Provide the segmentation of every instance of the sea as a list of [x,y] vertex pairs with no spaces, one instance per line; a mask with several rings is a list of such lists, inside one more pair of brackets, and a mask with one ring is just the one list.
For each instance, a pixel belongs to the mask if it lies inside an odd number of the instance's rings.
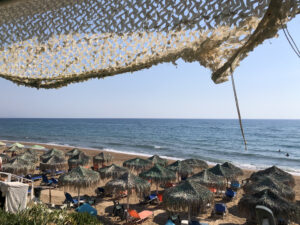
[[0,119],[0,140],[32,142],[57,145],[83,147],[98,150],[102,150],[147,156],[155,154],[173,159],[195,158],[205,160],[210,164],[214,164],[229,161],[245,169],[260,169],[275,165],[291,173],[300,175],[300,120],[243,120],[244,131],[247,142],[247,151],[245,149],[238,121],[234,119]]

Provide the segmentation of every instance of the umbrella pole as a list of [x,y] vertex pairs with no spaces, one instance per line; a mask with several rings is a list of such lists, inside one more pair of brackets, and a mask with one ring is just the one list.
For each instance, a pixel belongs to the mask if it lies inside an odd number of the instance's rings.
[[80,206],[80,187],[78,187],[78,206]]
[[188,207],[188,222],[190,223],[191,222],[191,218],[190,205]]
[[158,196],[158,183],[156,183],[156,193]]
[[129,190],[127,190],[127,212],[129,209]]
[[49,203],[52,204],[52,199],[51,192],[51,188],[49,186]]

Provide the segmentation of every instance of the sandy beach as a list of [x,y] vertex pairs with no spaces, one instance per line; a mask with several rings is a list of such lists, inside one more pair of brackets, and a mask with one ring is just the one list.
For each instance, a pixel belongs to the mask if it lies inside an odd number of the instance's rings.
[[[232,201],[226,203],[229,213],[222,218],[218,217],[211,217],[211,212],[209,209],[206,214],[200,214],[198,218],[201,222],[205,222],[211,225],[224,224],[222,225],[237,224],[245,224],[247,219],[240,215],[237,205],[240,199],[243,195],[243,190],[239,190],[236,198]],[[130,199],[131,207],[137,210],[138,212],[146,209],[152,211],[154,216],[143,223],[143,224],[148,225],[157,224],[162,225],[166,223],[168,216],[166,212],[161,206],[153,205],[140,205],[138,197],[133,197]],[[94,206],[97,210],[98,214],[105,224],[123,224],[123,221],[111,215],[113,204],[112,199],[108,197],[103,198],[97,198],[96,203]],[[64,200],[65,200],[63,187],[59,187],[51,191],[52,197],[52,203],[58,205],[62,205]],[[137,157],[145,158],[144,156],[112,152],[111,153],[114,158],[113,163],[121,166],[123,161],[139,156]],[[299,205],[300,203],[300,177],[294,175],[296,183],[294,188],[296,195],[296,200]],[[49,149],[51,148],[55,148],[66,152],[74,148],[73,147],[52,145],[39,144]],[[82,195],[96,196],[95,190],[97,186],[81,191]],[[94,150],[79,148],[91,157],[97,155],[101,150]],[[49,203],[49,191],[46,190],[41,193],[41,200],[45,203]],[[254,171],[248,170],[244,170],[244,175],[238,178],[240,181],[249,177]],[[108,180],[101,180],[98,187],[104,186]],[[77,191],[68,190],[73,196],[77,195]],[[33,145],[37,143],[19,142],[25,145]],[[224,202],[222,198],[215,198],[215,202]],[[126,198],[120,200],[120,203],[126,203]],[[182,214],[182,219],[186,219],[186,215]],[[168,160],[170,164],[174,160]],[[14,142],[6,142],[10,144]],[[39,185],[38,181],[35,185]],[[153,186],[151,190],[155,189]]]

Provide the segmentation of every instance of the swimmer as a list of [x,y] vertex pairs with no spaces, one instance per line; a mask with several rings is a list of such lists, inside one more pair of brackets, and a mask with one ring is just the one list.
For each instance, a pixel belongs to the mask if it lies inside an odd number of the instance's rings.
[[286,153],[286,157],[289,157],[289,153]]

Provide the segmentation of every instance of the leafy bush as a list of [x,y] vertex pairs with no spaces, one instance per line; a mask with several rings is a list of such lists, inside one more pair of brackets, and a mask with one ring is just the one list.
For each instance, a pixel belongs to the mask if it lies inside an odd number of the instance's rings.
[[69,213],[65,210],[50,210],[45,205],[39,204],[40,205],[35,205],[20,212],[16,214],[9,213],[2,210],[0,210],[0,224],[11,225],[88,225],[86,224],[93,225],[101,225],[100,221],[95,217],[87,213],[79,213],[75,212]]

